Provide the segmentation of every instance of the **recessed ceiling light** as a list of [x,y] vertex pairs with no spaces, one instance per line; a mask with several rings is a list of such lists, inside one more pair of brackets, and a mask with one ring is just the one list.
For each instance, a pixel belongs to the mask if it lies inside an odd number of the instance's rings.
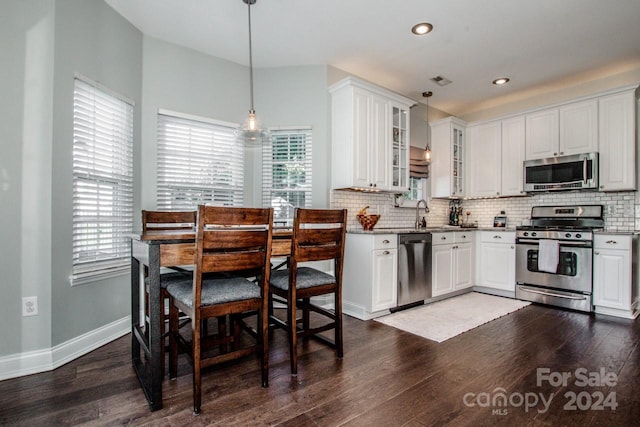
[[413,26],[411,30],[412,33],[418,35],[423,35],[428,33],[432,31],[433,27],[432,24],[424,22],[425,23],[420,23]]
[[499,78],[494,80],[492,83],[495,85],[503,85],[509,82],[510,80],[509,78],[503,77],[504,78]]

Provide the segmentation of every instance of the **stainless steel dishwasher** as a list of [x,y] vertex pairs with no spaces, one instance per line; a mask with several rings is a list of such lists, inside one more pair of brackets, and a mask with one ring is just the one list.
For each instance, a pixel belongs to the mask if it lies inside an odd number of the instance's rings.
[[418,305],[423,304],[424,300],[432,297],[432,282],[431,278],[432,272],[431,264],[432,246],[432,233],[410,233],[398,234],[398,270],[397,293],[398,305],[394,311]]

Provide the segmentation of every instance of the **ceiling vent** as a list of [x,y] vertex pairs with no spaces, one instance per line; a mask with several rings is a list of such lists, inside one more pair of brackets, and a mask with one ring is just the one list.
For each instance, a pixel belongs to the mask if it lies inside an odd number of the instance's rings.
[[440,86],[445,86],[451,83],[452,83],[452,81],[442,76],[439,75],[432,78],[431,79],[431,80]]

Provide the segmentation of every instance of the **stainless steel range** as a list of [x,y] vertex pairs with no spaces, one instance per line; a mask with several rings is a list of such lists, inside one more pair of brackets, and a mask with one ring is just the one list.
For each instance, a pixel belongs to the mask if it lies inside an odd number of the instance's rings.
[[516,298],[588,312],[592,311],[592,295],[593,231],[604,227],[603,212],[603,205],[588,205],[584,206],[541,206],[532,208],[530,226],[516,227]]

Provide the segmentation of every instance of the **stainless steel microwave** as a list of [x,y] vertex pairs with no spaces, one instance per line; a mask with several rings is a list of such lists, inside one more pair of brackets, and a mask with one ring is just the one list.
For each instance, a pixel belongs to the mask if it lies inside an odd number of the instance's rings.
[[561,156],[543,159],[528,160],[524,162],[524,191],[530,192],[564,190],[583,189],[596,189],[598,186],[598,154],[597,152],[574,155]]

